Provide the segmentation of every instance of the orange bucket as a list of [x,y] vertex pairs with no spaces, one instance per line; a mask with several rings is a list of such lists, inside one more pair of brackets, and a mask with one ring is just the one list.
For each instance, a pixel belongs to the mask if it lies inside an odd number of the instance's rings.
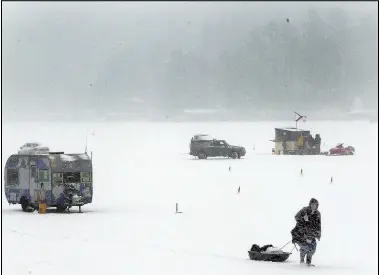
[[45,214],[47,210],[47,206],[46,203],[40,203],[39,206],[39,213],[41,214]]

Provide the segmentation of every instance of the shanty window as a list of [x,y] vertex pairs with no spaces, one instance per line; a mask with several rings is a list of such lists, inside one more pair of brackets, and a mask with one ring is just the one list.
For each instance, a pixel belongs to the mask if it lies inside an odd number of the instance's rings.
[[7,185],[18,185],[19,183],[19,181],[18,170],[12,169],[8,169],[7,172]]
[[81,172],[81,181],[82,183],[86,183],[91,182],[91,173]]
[[39,181],[48,181],[49,179],[49,172],[48,170],[44,170],[40,169],[39,172]]
[[63,174],[61,173],[53,173],[53,184],[62,184],[63,182]]

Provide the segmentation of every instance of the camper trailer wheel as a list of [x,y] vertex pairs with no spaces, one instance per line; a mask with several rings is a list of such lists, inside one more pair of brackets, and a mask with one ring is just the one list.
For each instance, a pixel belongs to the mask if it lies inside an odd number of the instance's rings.
[[28,207],[30,206],[28,199],[26,197],[22,197],[20,201],[23,213],[24,212],[32,212],[35,210],[33,209],[33,211],[31,209],[33,208]]
[[239,156],[237,152],[232,152],[231,155],[232,159],[237,159]]

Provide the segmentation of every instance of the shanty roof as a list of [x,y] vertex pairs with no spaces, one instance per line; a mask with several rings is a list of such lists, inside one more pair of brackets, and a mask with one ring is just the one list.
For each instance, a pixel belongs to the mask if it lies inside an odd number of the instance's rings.
[[309,132],[309,130],[306,130],[293,127],[286,127],[284,128],[275,128],[275,130],[287,131],[292,132]]

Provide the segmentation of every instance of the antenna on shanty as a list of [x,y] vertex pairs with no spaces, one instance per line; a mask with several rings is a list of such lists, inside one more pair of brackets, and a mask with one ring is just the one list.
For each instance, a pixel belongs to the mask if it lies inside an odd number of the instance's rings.
[[294,112],[297,117],[295,121],[296,125],[296,129],[297,129],[297,125],[298,121],[303,120],[303,122],[305,122],[307,118],[308,117],[298,114],[300,113]]

